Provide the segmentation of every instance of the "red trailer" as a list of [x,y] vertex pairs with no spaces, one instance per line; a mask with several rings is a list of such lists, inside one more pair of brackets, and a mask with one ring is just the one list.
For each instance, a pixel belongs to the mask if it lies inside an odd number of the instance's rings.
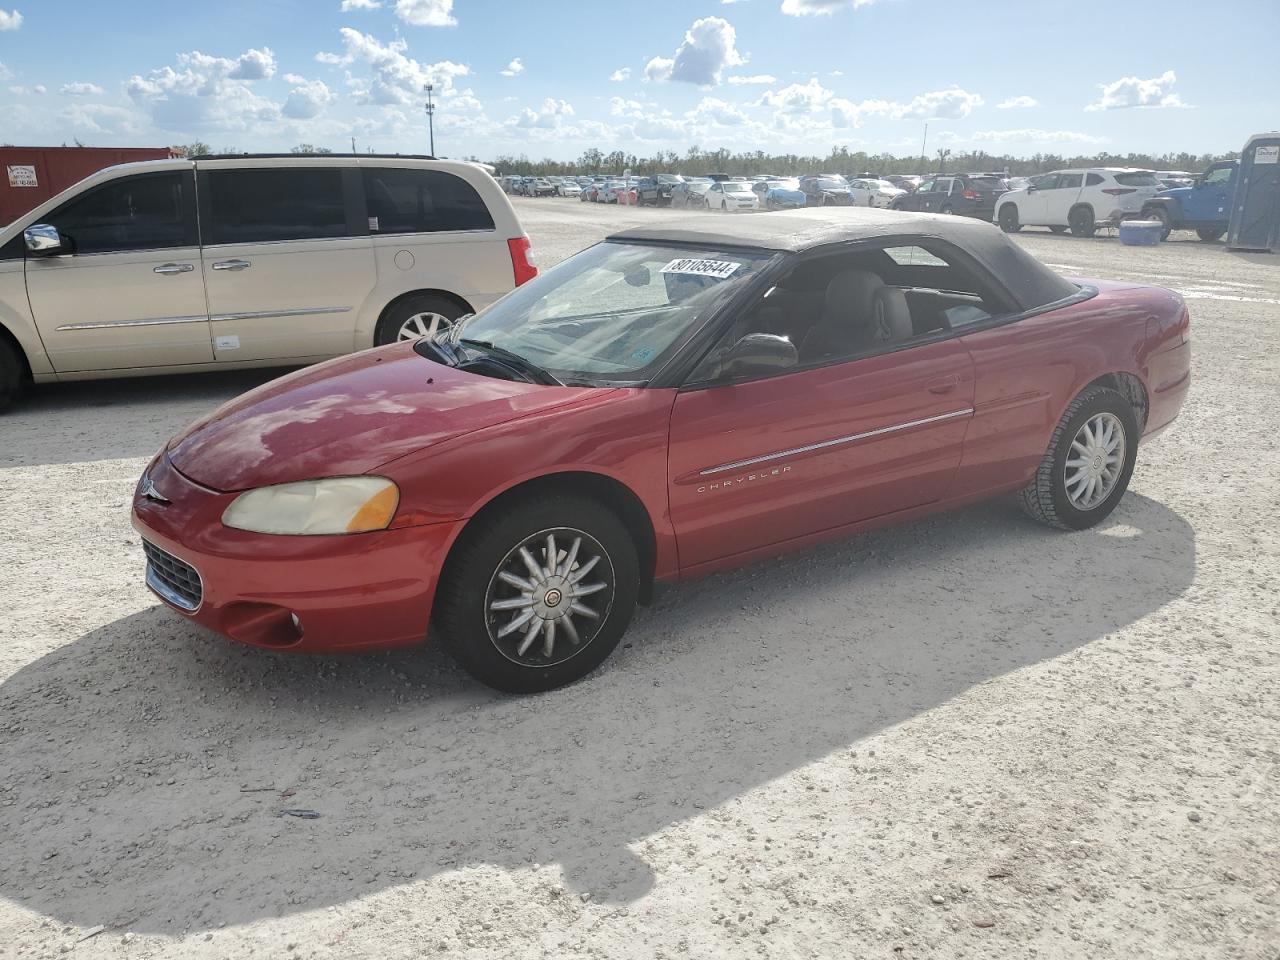
[[179,155],[171,148],[11,147],[0,147],[0,221],[0,225],[10,223],[46,200],[87,176],[103,168],[117,164],[144,160],[165,159]]

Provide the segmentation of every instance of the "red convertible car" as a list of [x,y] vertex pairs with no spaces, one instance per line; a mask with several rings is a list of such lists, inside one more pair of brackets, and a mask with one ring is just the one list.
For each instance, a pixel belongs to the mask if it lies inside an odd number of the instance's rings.
[[1061,529],[1085,529],[1110,514],[1126,490],[1140,443],[1173,421],[1190,385],[1189,317],[1181,298],[1169,291],[1135,284],[1063,279],[987,223],[859,208],[787,213],[722,224],[678,221],[622,232],[576,255],[450,331],[320,364],[273,381],[226,404],[173,439],[145,471],[134,499],[133,522],[144,539],[147,584],[173,609],[237,641],[272,648],[331,653],[414,644],[437,632],[473,676],[504,691],[541,691],[582,677],[607,657],[656,583],[696,575],[840,535],[1001,494],[1017,494],[1031,516]]

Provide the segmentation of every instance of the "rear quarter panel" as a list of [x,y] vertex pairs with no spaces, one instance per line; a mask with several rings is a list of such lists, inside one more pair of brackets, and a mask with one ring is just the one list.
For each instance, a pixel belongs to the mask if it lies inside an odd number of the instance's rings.
[[1141,380],[1152,406],[1147,429],[1160,428],[1175,416],[1189,378],[1189,346],[1183,352],[1178,320],[1186,314],[1181,298],[1167,289],[1082,280],[1100,291],[1091,299],[962,337],[975,362],[976,383],[974,409],[953,494],[958,497],[1026,485],[1047,449],[1051,434],[1070,402],[1091,382],[1108,374],[1129,373]]

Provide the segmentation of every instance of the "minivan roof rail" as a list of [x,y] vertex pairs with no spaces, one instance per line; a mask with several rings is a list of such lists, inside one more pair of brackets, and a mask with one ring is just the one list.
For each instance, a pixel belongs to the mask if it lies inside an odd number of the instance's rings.
[[447,159],[430,155],[373,153],[335,153],[322,154],[268,153],[248,153],[202,154],[184,158],[194,161],[228,159],[266,159],[287,158],[291,159],[321,157],[343,158],[347,157],[381,159],[409,159],[432,160]]

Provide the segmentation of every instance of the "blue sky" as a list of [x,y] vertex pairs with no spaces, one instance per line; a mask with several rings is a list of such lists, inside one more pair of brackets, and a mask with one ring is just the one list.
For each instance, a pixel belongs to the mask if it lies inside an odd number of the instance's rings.
[[691,146],[823,154],[834,145],[906,155],[918,153],[927,120],[930,153],[942,146],[1019,154],[1239,149],[1251,133],[1280,126],[1274,55],[1280,35],[1280,0],[1221,0],[1212,4],[1167,0],[1154,6],[1085,1],[1069,4],[888,0],[649,0],[610,12],[610,5],[484,0],[270,0],[166,3],[0,0],[0,141],[19,144],[162,145],[202,140],[217,149],[272,150],[307,142],[347,151],[354,135],[359,150],[426,152],[427,138],[420,89],[429,78],[437,86],[436,147],[439,155],[492,157],[505,152],[570,159],[592,146],[642,154]]

